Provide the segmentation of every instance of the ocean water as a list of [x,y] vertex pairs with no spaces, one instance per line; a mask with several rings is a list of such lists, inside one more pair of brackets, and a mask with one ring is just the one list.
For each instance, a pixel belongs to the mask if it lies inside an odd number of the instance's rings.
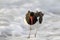
[[[0,40],[56,40],[60,40],[60,10],[59,12],[60,8],[60,0],[0,0]],[[31,38],[29,39],[27,37],[29,33],[29,29],[30,25],[27,24],[25,20],[25,16],[28,10],[36,12],[37,11],[42,11],[43,14],[44,12],[43,20],[42,24],[39,24],[37,21],[36,25],[34,25],[33,24],[32,29],[35,29],[35,27],[38,27],[37,35],[36,39],[34,36],[35,30],[32,30],[31,33]]]

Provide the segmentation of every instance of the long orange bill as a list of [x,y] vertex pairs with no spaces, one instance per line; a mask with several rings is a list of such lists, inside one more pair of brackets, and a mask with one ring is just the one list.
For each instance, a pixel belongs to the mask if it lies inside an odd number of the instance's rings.
[[34,17],[30,16],[31,22],[32,25],[33,23],[33,18]]

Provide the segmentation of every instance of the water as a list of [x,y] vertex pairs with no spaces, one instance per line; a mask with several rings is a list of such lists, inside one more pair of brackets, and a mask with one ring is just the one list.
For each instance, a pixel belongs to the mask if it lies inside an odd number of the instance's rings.
[[59,12],[60,8],[60,5],[59,7],[60,3],[60,0],[48,0],[50,1],[46,0],[26,0],[28,1],[24,0],[0,0],[0,37],[1,35],[0,40],[21,40],[19,39],[23,40],[27,40],[27,35],[28,37],[29,31],[29,25],[26,23],[24,17],[25,19],[25,14],[26,14],[28,10],[30,10],[35,12],[36,10],[41,11],[44,13],[43,20],[42,24],[40,25],[41,24],[35,25],[33,26],[38,26],[39,28],[37,33],[37,37],[35,38],[33,34],[34,34],[35,30],[32,30],[31,35],[31,39],[28,39],[29,40],[60,40],[60,10]]

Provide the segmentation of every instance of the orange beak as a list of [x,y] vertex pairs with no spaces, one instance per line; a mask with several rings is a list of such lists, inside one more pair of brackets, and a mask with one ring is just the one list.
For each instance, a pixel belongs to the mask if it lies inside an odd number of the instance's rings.
[[30,16],[31,22],[32,25],[33,23],[33,18],[34,17]]

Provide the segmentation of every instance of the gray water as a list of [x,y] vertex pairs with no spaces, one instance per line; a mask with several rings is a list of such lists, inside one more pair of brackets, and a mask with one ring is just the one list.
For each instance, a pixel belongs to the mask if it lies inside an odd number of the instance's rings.
[[33,34],[35,33],[35,30],[32,30],[31,35],[31,39],[28,40],[60,40],[60,0],[0,0],[0,40],[27,40],[26,36],[27,37],[29,33],[29,25],[26,23],[25,18],[25,14],[26,14],[28,10],[36,12],[37,11],[42,11],[44,13],[43,20],[42,24],[40,25],[37,21],[36,25],[33,25],[33,28],[32,29],[36,28],[34,26],[36,26],[39,27],[36,39]]

